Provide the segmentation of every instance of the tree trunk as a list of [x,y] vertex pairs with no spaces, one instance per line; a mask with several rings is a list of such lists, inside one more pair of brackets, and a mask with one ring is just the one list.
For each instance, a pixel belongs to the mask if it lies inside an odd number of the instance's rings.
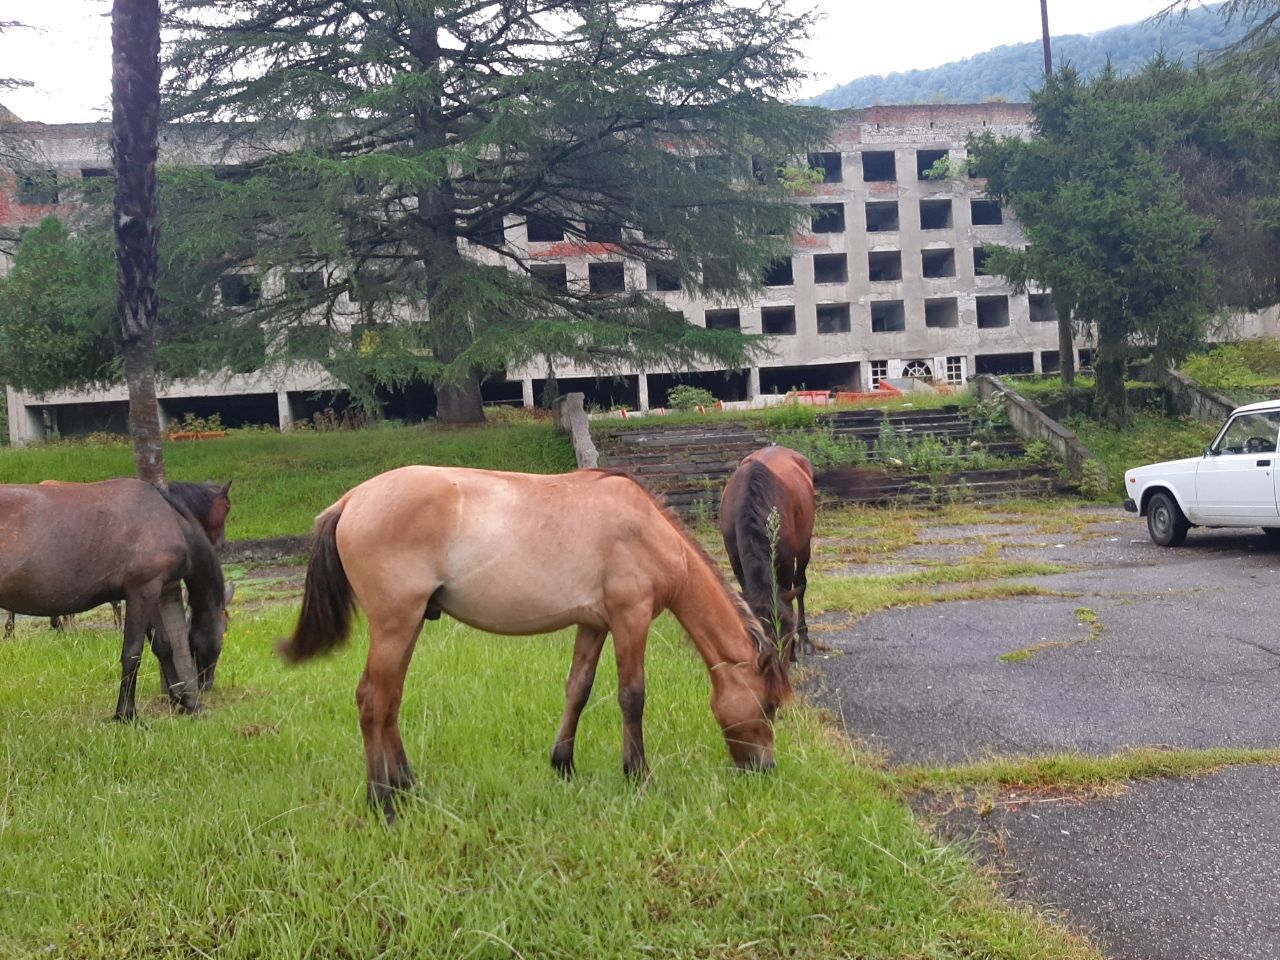
[[1098,419],[1121,430],[1128,425],[1128,410],[1125,383],[1126,350],[1120,324],[1104,322],[1097,324],[1097,354],[1094,360],[1095,392],[1095,414]]
[[483,423],[485,420],[481,398],[479,377],[472,371],[466,377],[462,383],[448,386],[442,385],[437,389],[437,417],[442,424],[460,424]]
[[141,480],[163,486],[165,479],[159,420],[154,387],[158,308],[156,290],[157,262],[156,167],[158,136],[160,66],[160,0],[114,0],[112,10],[112,153],[116,179],[114,214],[117,268],[117,319],[122,340],[126,378],[130,395],[129,429],[134,445],[136,469]]
[[1069,312],[1059,311],[1058,327],[1060,379],[1065,386],[1074,384],[1076,376],[1072,320]]

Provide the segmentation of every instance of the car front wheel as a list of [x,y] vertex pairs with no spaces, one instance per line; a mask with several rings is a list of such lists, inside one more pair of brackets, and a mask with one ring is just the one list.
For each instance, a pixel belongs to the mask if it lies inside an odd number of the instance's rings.
[[1159,545],[1169,547],[1179,546],[1184,543],[1190,525],[1177,503],[1168,493],[1157,492],[1150,499],[1147,509],[1147,521],[1149,533],[1153,542]]

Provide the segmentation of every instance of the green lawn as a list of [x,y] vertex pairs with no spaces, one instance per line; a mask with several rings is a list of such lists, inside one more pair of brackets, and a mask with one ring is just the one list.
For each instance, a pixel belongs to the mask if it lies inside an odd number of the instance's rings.
[[547,764],[571,648],[569,634],[525,639],[495,638],[446,621],[428,625],[408,680],[401,725],[421,782],[396,827],[388,829],[364,807],[362,758],[353,695],[366,644],[362,636],[334,659],[286,670],[271,653],[272,639],[288,630],[296,607],[278,604],[236,612],[210,710],[197,720],[167,714],[149,659],[140,694],[144,722],[130,727],[108,723],[118,672],[119,638],[84,628],[61,637],[28,619],[0,650],[0,735],[5,745],[0,784],[0,956],[103,958],[457,957],[1052,958],[1096,956],[1089,948],[1026,911],[1003,903],[957,850],[940,846],[918,825],[883,773],[852,757],[809,708],[788,708],[779,722],[779,771],[763,778],[734,771],[709,709],[707,672],[671,620],[661,619],[649,644],[647,730],[651,777],[637,786],[622,776],[614,670],[605,665],[579,734],[577,780],[561,783]]
[[[516,423],[452,429],[433,426],[390,426],[354,432],[301,432],[283,435],[266,431],[235,431],[226,439],[165,444],[166,469],[171,480],[232,480],[233,509],[226,529],[231,540],[309,533],[315,515],[351,487],[378,473],[405,464],[438,464],[549,473],[571,470],[575,465],[570,442],[546,423]],[[131,447],[121,442],[104,444],[68,443],[0,449],[0,483],[28,483],[50,478],[83,482],[134,474]]]

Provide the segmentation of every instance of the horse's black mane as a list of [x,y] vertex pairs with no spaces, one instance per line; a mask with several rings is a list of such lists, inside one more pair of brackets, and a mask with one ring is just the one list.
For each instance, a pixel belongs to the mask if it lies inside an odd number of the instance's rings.
[[159,489],[167,501],[179,512],[198,522],[209,515],[213,507],[214,501],[222,488],[212,483],[199,483],[170,481],[167,489]]
[[735,519],[739,558],[742,564],[745,582],[744,588],[750,587],[750,595],[746,598],[758,612],[770,616],[776,601],[772,595],[774,582],[772,553],[768,528],[769,517],[778,500],[775,475],[764,465],[753,461],[740,467],[746,477],[745,492],[739,514]]

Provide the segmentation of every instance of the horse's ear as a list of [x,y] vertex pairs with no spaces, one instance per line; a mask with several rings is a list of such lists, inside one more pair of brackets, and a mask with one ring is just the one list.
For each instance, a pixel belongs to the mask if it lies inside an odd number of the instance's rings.
[[233,481],[229,480],[220,488],[220,494],[224,497],[226,497],[231,487]]

